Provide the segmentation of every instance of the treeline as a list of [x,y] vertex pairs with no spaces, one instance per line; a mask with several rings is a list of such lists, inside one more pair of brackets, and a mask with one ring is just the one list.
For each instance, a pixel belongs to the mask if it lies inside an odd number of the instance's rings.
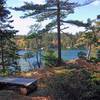
[[[77,33],[75,35],[66,33],[62,33],[61,36],[61,45],[62,49],[70,49],[68,48],[73,49],[73,48],[80,49],[84,49],[88,48],[88,41],[85,35],[86,35],[88,34],[84,32],[81,32]],[[57,34],[55,33],[43,33],[42,35],[41,33],[41,38],[39,38],[41,42],[40,45],[41,43],[41,49],[42,47],[46,49],[52,48],[55,48],[56,49],[58,45],[57,38]],[[35,43],[35,38],[28,38],[28,36],[16,36],[16,42],[19,49],[25,49],[25,48],[33,50],[36,48],[37,43]],[[98,45],[99,47],[99,40],[100,37],[98,33],[97,35],[97,41],[95,42],[98,42],[97,45],[98,43],[97,47]],[[91,35],[93,34],[91,33],[90,33]]]

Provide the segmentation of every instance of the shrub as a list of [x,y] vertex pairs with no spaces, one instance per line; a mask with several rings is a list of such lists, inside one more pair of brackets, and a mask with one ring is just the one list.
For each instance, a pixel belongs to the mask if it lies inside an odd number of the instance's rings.
[[0,75],[3,76],[7,76],[8,75],[8,71],[7,68],[5,69],[0,69]]
[[98,50],[97,55],[97,59],[100,59],[100,50]]
[[[64,75],[60,75],[54,76],[54,77],[47,80],[48,85],[48,89],[51,94],[52,92],[53,97],[54,95],[55,100],[99,100],[99,96],[98,94],[100,91],[100,87],[99,90],[98,87],[94,81],[92,81],[92,76],[90,72],[83,69],[81,70],[74,70],[70,72],[72,73]],[[97,92],[97,88],[98,90]]]
[[57,64],[57,58],[56,54],[53,50],[49,50],[44,54],[43,58],[46,66],[53,67],[51,66],[56,66]]
[[80,58],[85,59],[87,54],[85,52],[81,51],[78,53],[78,58]]
[[91,57],[90,60],[91,61],[95,63],[96,63],[100,62],[100,50],[98,50],[96,55],[97,55],[95,59],[95,57]]
[[96,59],[98,58],[92,57],[91,56],[90,61],[96,63]]
[[91,57],[90,60],[91,61],[94,63],[96,63],[100,62],[100,58]]
[[100,62],[100,50],[98,50],[97,55],[97,57],[96,62]]

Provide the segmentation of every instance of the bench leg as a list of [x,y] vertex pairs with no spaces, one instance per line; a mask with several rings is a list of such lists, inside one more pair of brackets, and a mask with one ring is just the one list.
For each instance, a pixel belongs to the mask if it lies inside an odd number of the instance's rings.
[[37,85],[33,85],[32,87],[32,85],[29,87],[20,87],[19,92],[20,90],[20,94],[25,95],[26,95],[33,91],[37,89]]
[[24,87],[20,87],[20,94],[25,95],[27,95],[29,90],[27,89],[29,88]]

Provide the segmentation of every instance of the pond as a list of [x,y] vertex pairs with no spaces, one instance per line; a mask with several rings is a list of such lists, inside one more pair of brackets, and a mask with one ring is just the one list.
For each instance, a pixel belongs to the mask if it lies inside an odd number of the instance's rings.
[[63,50],[61,51],[62,59],[65,60],[71,60],[79,58],[78,57],[78,53],[81,51],[87,53],[87,50],[83,50],[75,49],[73,50]]
[[[20,56],[20,59],[17,60],[18,66],[20,66],[20,70],[23,71],[28,71],[33,69],[38,68],[37,63],[36,54],[35,54],[31,51],[21,50],[17,52]],[[87,52],[86,50],[63,50],[61,51],[62,59],[65,60],[70,60],[78,58],[77,54],[81,51],[88,53]],[[22,57],[26,54],[25,53],[29,52],[33,53],[31,57],[30,58],[26,58]],[[40,60],[40,57],[39,58]]]

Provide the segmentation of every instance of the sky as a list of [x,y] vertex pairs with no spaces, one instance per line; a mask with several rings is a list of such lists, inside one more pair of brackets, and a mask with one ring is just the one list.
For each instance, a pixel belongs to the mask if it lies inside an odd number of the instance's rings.
[[[67,18],[69,20],[73,19],[74,20],[79,20],[85,22],[87,22],[85,21],[89,18],[94,19],[96,19],[96,16],[99,15],[100,15],[100,0],[96,0],[96,1],[89,5],[83,7],[79,7],[75,9],[75,13],[74,14],[70,14]],[[16,34],[21,35],[27,35],[28,31],[29,33],[30,27],[29,29],[30,25],[31,25],[35,23],[35,20],[30,18],[21,19],[20,16],[22,16],[24,13],[16,11],[10,10],[12,15],[13,15],[13,18],[11,18],[15,21],[11,24],[15,27],[15,29],[20,31]],[[44,0],[7,0],[7,6],[10,7],[20,7],[25,1],[29,2],[33,1],[31,2],[36,3],[42,4],[46,1]],[[80,28],[72,25],[70,25],[68,29],[65,30],[65,31],[70,33],[73,34],[74,34],[79,31],[83,31],[85,29],[81,27]],[[49,21],[46,21],[42,24],[44,25]],[[79,1],[86,1],[84,0],[78,0],[79,3],[81,2]],[[77,0],[73,0],[76,1],[77,1]]]

